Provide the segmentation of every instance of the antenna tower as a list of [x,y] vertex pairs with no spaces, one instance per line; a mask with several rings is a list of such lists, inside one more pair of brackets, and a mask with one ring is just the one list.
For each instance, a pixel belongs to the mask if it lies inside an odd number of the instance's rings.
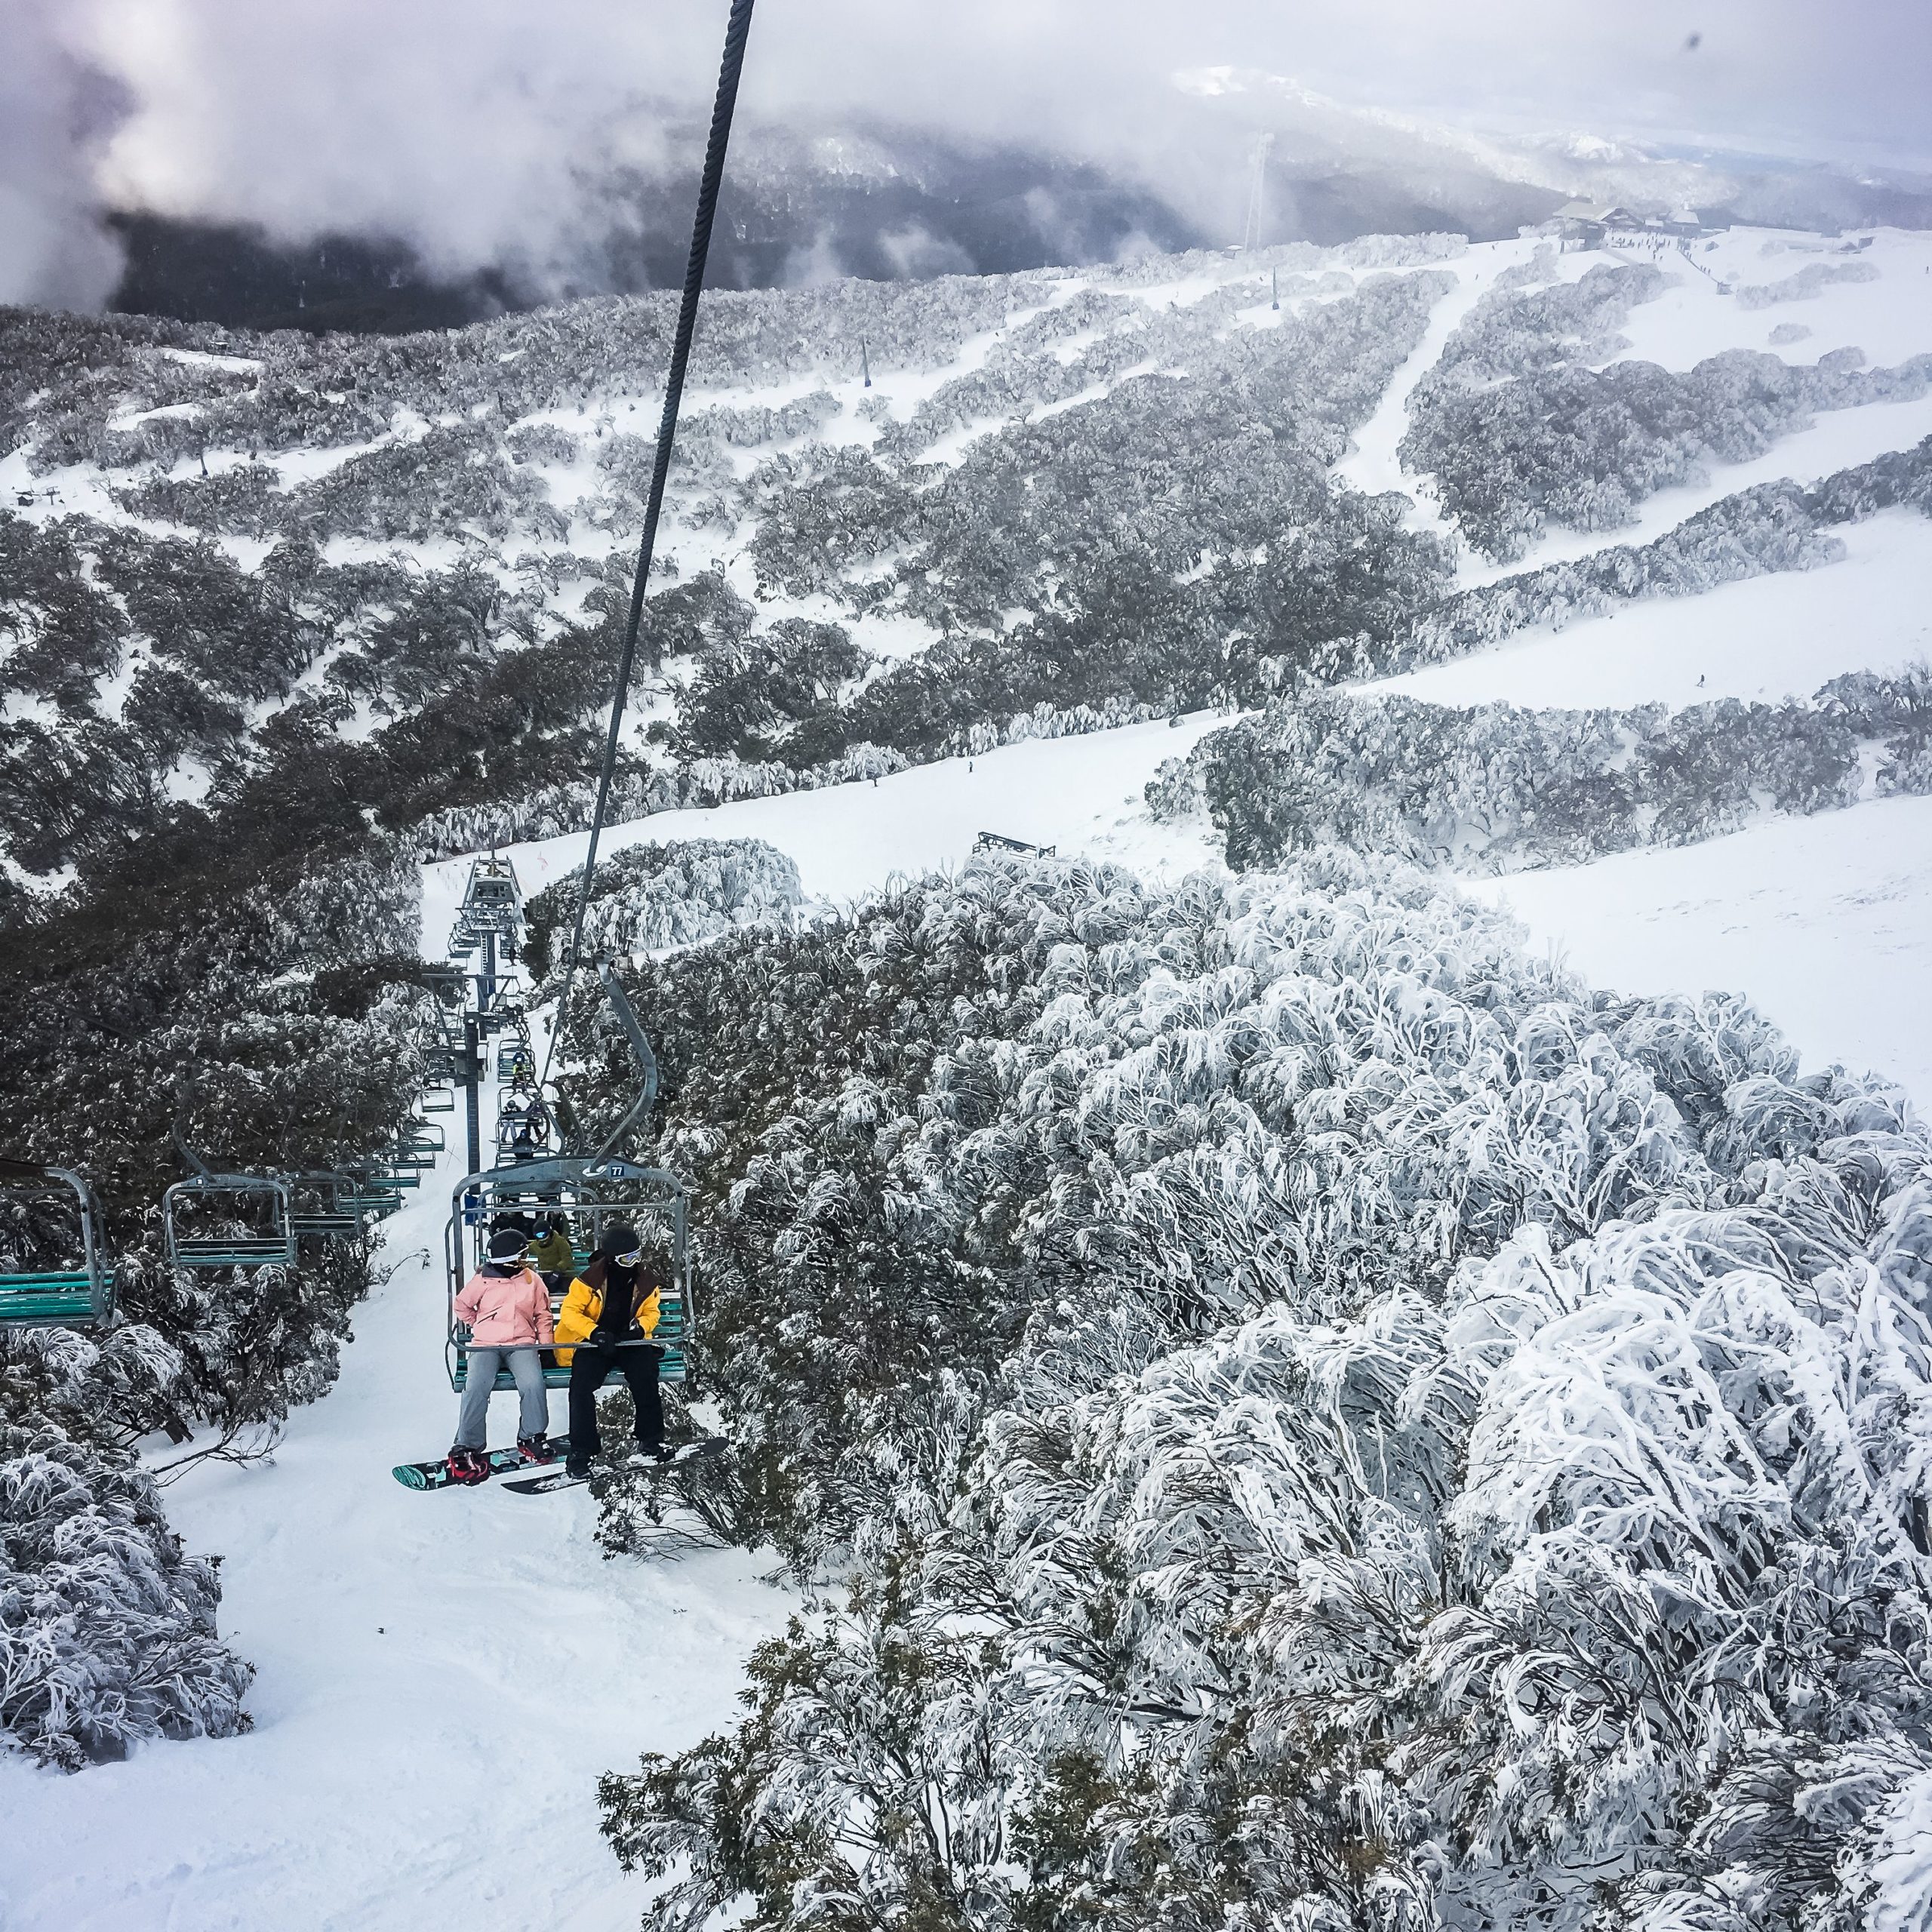
[[1267,162],[1275,140],[1272,133],[1264,133],[1257,137],[1251,151],[1252,171],[1242,245],[1244,251],[1252,251],[1262,245],[1265,220]]

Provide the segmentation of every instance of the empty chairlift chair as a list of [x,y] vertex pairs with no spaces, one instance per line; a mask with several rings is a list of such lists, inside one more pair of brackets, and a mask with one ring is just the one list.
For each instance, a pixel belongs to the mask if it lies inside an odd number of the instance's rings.
[[296,1239],[347,1240],[357,1238],[364,1232],[365,1217],[355,1204],[356,1186],[351,1176],[334,1170],[294,1174],[285,1177],[289,1188],[291,1225]]
[[194,1172],[189,1179],[172,1184],[162,1197],[165,1257],[171,1266],[194,1269],[254,1268],[291,1263],[295,1257],[296,1243],[288,1182],[278,1177],[213,1171],[177,1131],[176,1145]]
[[513,932],[523,919],[522,895],[513,867],[508,860],[493,858],[472,862],[460,914],[480,931]]
[[0,1159],[0,1325],[93,1327],[108,1324],[113,1312],[113,1277],[100,1252],[99,1212],[87,1183],[72,1171]]

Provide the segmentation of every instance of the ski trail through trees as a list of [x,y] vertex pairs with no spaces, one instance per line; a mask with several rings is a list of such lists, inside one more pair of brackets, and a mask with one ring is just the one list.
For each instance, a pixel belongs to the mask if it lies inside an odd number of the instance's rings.
[[1451,337],[1506,268],[1530,258],[1534,243],[1492,247],[1430,271],[1454,274],[1457,286],[1436,303],[1422,341],[1397,371],[1372,415],[1355,434],[1352,448],[1335,467],[1337,479],[1368,495],[1395,491],[1409,498],[1412,508],[1404,519],[1406,527],[1436,535],[1456,554],[1461,546],[1457,532],[1419,485],[1427,479],[1411,478],[1402,466],[1397,450],[1407,426],[1410,398],[1418,382],[1438,362]]

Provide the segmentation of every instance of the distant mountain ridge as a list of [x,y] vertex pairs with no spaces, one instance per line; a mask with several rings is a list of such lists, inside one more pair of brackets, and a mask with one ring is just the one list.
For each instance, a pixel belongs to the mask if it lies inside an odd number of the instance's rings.
[[[1061,152],[1047,142],[975,143],[901,125],[766,124],[741,134],[726,180],[711,271],[716,285],[745,288],[795,285],[848,276],[884,281],[1082,266],[1239,242],[1251,221],[1256,242],[1337,246],[1366,235],[1461,232],[1476,242],[1509,238],[1575,196],[1663,214],[1693,209],[1709,220],[1833,231],[1860,224],[1932,226],[1932,177],[1635,142],[1574,131],[1500,136],[1337,100],[1286,78],[1223,66],[1177,75],[1168,113],[1103,155]],[[580,191],[537,247],[511,248],[468,272],[438,271],[396,235],[341,232],[292,241],[245,226],[125,211],[114,218],[128,260],[110,309],[236,328],[389,334],[456,326],[580,295],[641,293],[681,279],[700,129],[673,123],[666,138],[675,162],[663,174],[606,154],[577,170]]]

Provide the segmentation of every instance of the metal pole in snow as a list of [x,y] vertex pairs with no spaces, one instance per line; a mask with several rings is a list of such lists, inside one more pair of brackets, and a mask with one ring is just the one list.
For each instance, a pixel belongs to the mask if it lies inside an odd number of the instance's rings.
[[474,1012],[465,1015],[465,1058],[463,1071],[466,1095],[467,1174],[474,1174],[481,1171],[478,1087],[481,1063],[477,1017]]

